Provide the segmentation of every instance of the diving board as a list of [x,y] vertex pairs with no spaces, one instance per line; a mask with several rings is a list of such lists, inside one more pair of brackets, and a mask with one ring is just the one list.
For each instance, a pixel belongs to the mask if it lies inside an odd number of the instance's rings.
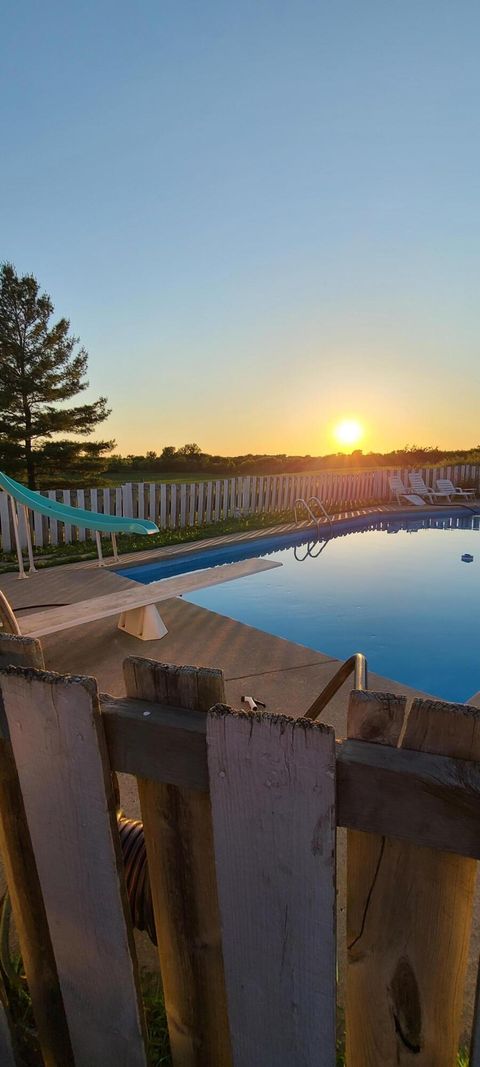
[[155,606],[160,602],[202,588],[219,584],[282,566],[279,562],[259,558],[221,565],[164,579],[145,585],[132,582],[130,588],[123,588],[116,592],[81,602],[37,612],[15,620],[22,635],[37,638],[116,615],[120,615],[118,628],[142,640],[153,640],[161,638],[167,633],[167,629]]
[[116,533],[151,535],[158,532],[157,524],[149,520],[115,516],[99,513],[60,503],[24,486],[0,471],[0,487],[10,496],[15,539],[19,564],[19,577],[27,577],[24,568],[23,559],[18,530],[18,518],[16,505],[23,507],[25,514],[30,573],[35,571],[30,527],[28,519],[28,509],[65,523],[94,530],[96,534],[97,548],[100,566],[103,562],[100,537],[101,532],[111,534],[115,560],[117,559],[116,540]]

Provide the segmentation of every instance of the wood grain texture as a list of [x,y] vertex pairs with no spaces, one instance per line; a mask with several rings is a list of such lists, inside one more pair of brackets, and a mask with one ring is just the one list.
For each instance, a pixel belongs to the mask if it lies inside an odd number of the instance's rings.
[[[480,766],[477,762],[452,759],[369,742],[348,740],[336,743],[337,781],[337,825],[344,827],[405,839],[415,843],[480,859],[480,838],[478,832],[480,813]],[[153,699],[139,700],[101,696],[101,705],[111,765],[116,771],[205,792],[209,789],[205,717],[199,712],[157,704]],[[381,712],[380,700],[390,708],[398,698],[376,695],[376,714]],[[367,736],[379,737],[378,729],[366,730]]]
[[[210,802],[209,794],[139,778],[138,786],[146,843],[158,940],[159,955],[174,1067],[229,1067],[231,1058],[215,868]],[[204,712],[224,697],[223,672],[204,668],[176,667],[134,657],[126,660],[124,667],[127,695],[134,698],[152,700],[185,709],[185,716],[190,718],[190,708]]]
[[[347,1053],[358,1067],[405,1065],[413,1061],[420,1067],[452,1067],[457,1051],[472,907],[475,863],[467,858],[395,840],[349,833],[348,872],[348,927],[349,959],[347,989]],[[471,708],[428,701],[414,701],[401,743],[405,749],[448,755],[464,760],[477,760],[480,753],[480,713]],[[368,715],[364,721],[368,730]]]
[[144,585],[132,582],[132,586],[106,595],[22,617],[20,623],[22,634],[39,637],[125,612],[139,607],[158,603],[166,599],[209,586],[218,584],[281,566],[281,563],[260,559],[251,559],[168,578]]
[[223,707],[209,712],[207,727],[208,756],[218,884],[234,1067],[277,1067],[280,1063],[300,1067],[331,1067],[335,1060],[335,739],[332,727],[278,716],[235,714]]
[[473,761],[457,760],[444,757],[350,740],[337,744],[337,822],[339,826],[405,839],[415,844],[480,859],[480,836],[478,830],[480,815],[480,763]]
[[2,694],[59,975],[76,1067],[102,1067],[109,1063],[125,1067],[145,1067],[146,1061],[131,930],[129,926],[111,778],[95,683],[90,679],[79,679],[9,667],[2,674]]
[[27,666],[39,669],[44,669],[44,660],[43,651],[40,642],[33,638],[14,633],[6,633],[0,632],[0,668],[8,666]]
[[[19,781],[11,745],[1,692],[2,678],[0,673],[0,725],[2,737],[0,741],[0,848],[13,915],[46,1067],[55,1067],[60,1063],[68,1067],[74,1062],[53,949]],[[8,664],[38,668],[44,668],[43,652],[39,642],[29,638],[1,634],[0,639],[0,663],[3,667]]]

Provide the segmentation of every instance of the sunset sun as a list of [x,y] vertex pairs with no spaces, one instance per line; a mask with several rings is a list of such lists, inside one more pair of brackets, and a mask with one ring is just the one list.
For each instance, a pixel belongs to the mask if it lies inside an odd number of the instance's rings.
[[334,428],[334,436],[338,443],[343,447],[355,446],[361,441],[364,431],[363,427],[359,421],[355,419],[344,419],[337,424]]

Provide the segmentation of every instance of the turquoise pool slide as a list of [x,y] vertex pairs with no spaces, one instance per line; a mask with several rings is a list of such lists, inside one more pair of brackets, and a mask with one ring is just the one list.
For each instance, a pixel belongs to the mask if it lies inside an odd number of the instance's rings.
[[[149,520],[115,516],[94,512],[60,503],[26,487],[0,472],[0,486],[11,498],[11,508],[19,567],[19,578],[26,578],[23,562],[23,556],[19,534],[17,510],[16,505],[20,505],[23,509],[28,509],[64,523],[95,531],[99,564],[103,566],[103,559],[101,543],[101,534],[110,534],[112,539],[114,562],[118,561],[116,538],[117,533],[151,535],[158,532],[157,524]],[[27,546],[31,573],[35,572],[31,532],[26,510],[25,510]]]
[[34,511],[66,523],[100,532],[150,535],[158,532],[158,526],[153,522],[148,520],[114,516],[90,511],[66,505],[50,499],[35,491],[31,490],[0,472],[0,486],[18,503]]

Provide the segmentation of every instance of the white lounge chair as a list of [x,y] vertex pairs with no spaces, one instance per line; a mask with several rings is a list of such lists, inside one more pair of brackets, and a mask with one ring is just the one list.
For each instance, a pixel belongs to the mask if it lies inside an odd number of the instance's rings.
[[400,475],[390,475],[389,478],[389,485],[392,495],[396,496],[397,501],[400,505],[400,497],[404,497],[408,494],[408,490],[406,488]]
[[459,496],[467,499],[476,496],[476,489],[464,489],[454,485],[451,479],[441,478],[436,480],[437,489],[450,500],[452,497]]
[[400,497],[402,497],[414,506],[423,506],[424,502],[423,498],[411,492],[406,488],[400,475],[391,475],[389,478],[389,484],[392,495],[396,496],[397,502],[400,506]]
[[426,499],[432,504],[434,497],[448,497],[447,493],[435,490],[427,485],[419,472],[409,472],[409,481],[412,489],[415,494]]

